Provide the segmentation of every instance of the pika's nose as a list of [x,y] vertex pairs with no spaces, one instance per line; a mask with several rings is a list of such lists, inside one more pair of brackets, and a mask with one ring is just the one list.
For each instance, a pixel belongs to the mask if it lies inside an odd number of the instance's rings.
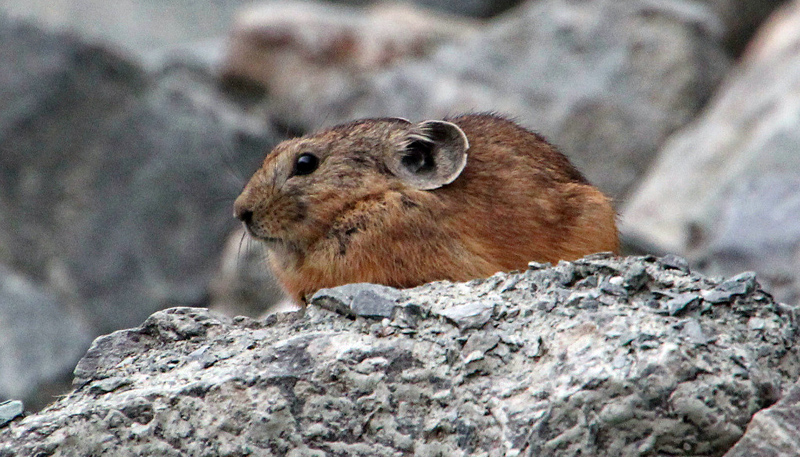
[[247,225],[251,224],[253,216],[253,212],[249,205],[240,197],[235,201],[234,206],[234,217],[235,217]]

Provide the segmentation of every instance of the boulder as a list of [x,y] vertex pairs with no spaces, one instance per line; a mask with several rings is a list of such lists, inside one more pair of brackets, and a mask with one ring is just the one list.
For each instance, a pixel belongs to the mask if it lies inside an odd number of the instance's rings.
[[33,26],[0,18],[0,59],[11,64],[0,75],[0,165],[0,261],[39,282],[49,286],[72,306],[82,309],[97,334],[136,325],[156,310],[180,304],[202,305],[208,301],[208,284],[216,268],[227,235],[234,226],[230,206],[246,180],[280,136],[273,132],[269,117],[258,111],[249,114],[219,91],[212,76],[189,66],[170,67],[159,73],[145,73],[137,61],[71,34],[45,32]]
[[555,266],[532,264],[528,271],[457,284],[442,282],[404,291],[366,284],[321,291],[303,312],[273,314],[263,320],[219,317],[199,308],[176,308],[155,313],[142,326],[98,338],[75,369],[74,391],[38,414],[17,418],[0,430],[0,456],[69,455],[276,455],[299,456],[333,455],[544,456],[694,455],[721,456],[742,436],[752,414],[776,402],[800,375],[800,349],[794,345],[800,329],[799,308],[775,303],[750,273],[724,281],[691,273],[678,258],[595,256]]
[[[38,284],[0,264],[0,365],[0,402],[7,399],[22,400],[28,409],[37,410],[53,400],[52,394],[63,392],[70,381],[70,373],[95,336],[79,311],[69,308],[53,294]],[[16,404],[9,403],[4,410],[11,407]],[[17,401],[17,409],[22,409]]]
[[741,53],[764,20],[777,8],[783,4],[787,3],[787,0],[704,0],[703,2],[708,8],[712,9],[720,19],[723,30],[723,42],[730,55],[737,56]]
[[800,135],[800,2],[793,2],[774,16],[754,40],[741,62],[726,80],[705,112],[693,123],[670,138],[653,167],[622,212],[621,229],[629,239],[654,251],[667,251],[685,254],[697,265],[714,274],[731,274],[744,269],[754,269],[778,299],[795,303],[800,299],[800,197],[800,156],[796,153]]

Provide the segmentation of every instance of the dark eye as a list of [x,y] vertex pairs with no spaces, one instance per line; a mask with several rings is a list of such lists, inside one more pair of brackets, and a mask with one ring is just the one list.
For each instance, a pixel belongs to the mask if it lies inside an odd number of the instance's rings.
[[296,160],[294,170],[292,174],[294,176],[303,175],[307,175],[313,173],[318,167],[319,163],[319,159],[314,155],[310,153],[303,153],[298,156]]

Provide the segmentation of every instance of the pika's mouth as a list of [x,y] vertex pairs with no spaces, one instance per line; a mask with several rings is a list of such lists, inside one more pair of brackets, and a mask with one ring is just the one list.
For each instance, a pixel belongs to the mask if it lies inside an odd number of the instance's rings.
[[246,231],[251,237],[261,242],[268,244],[278,244],[283,243],[283,240],[279,238],[267,236],[255,232],[253,228],[247,223],[242,223]]

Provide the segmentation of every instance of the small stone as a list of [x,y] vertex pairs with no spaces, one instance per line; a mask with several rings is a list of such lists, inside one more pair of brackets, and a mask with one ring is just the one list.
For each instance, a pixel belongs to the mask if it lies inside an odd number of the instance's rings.
[[549,263],[541,263],[533,261],[532,261],[528,263],[528,270],[540,270],[544,269],[549,268],[553,265]]
[[742,296],[751,293],[757,287],[756,275],[754,272],[748,271],[739,274],[723,282],[713,289],[703,293],[703,299],[710,303],[727,303],[732,301],[735,296]]
[[495,333],[486,334],[477,332],[470,335],[470,336],[462,349],[462,354],[469,354],[473,352],[478,351],[483,354],[491,350],[496,347],[500,340],[500,336]]
[[131,383],[130,379],[127,379],[119,377],[112,377],[97,381],[96,381],[91,384],[90,391],[91,392],[97,395],[100,395],[114,391],[121,387],[128,385]]
[[766,320],[762,318],[752,317],[751,317],[748,322],[748,328],[751,330],[763,330],[766,326]]
[[690,310],[696,308],[700,301],[700,295],[693,293],[682,293],[666,302],[665,307],[670,316],[676,316]]
[[548,312],[552,311],[556,306],[558,302],[556,298],[551,296],[546,296],[534,304],[536,308],[541,311]]
[[668,254],[660,258],[658,262],[666,268],[671,269],[679,270],[687,274],[690,271],[688,262],[685,258],[672,254]]
[[396,305],[396,300],[388,298],[385,294],[379,294],[372,290],[364,290],[357,293],[353,300],[351,307],[355,314],[362,317],[377,318],[392,318]]
[[527,344],[523,346],[522,351],[525,355],[531,358],[536,358],[542,356],[544,350],[543,346],[544,344],[543,340],[540,336],[531,344]]
[[611,280],[606,280],[601,283],[600,288],[603,292],[617,296],[626,296],[627,292],[625,288],[620,284],[615,283],[610,281]]
[[514,290],[516,289],[516,285],[522,280],[523,276],[519,274],[513,274],[515,275],[510,275],[500,287],[499,291],[502,293]]
[[466,304],[454,306],[440,311],[439,314],[451,321],[462,330],[473,328],[479,328],[486,324],[491,319],[494,308],[494,304],[487,302],[474,302]]
[[24,406],[22,402],[17,400],[8,400],[0,403],[0,427],[4,426],[16,418],[22,415],[24,411]]
[[637,291],[649,281],[649,277],[644,266],[640,264],[635,264],[624,273],[623,282],[626,288],[632,291]]
[[328,289],[322,289],[315,293],[311,300],[312,303],[328,310],[353,317],[359,316],[369,318],[391,318],[398,301],[402,298],[402,293],[398,290],[387,286],[365,283],[356,283]]
[[704,345],[708,343],[709,339],[705,334],[702,329],[702,327],[698,320],[693,318],[691,319],[687,319],[683,324],[682,332],[687,339],[692,342],[699,345]]
[[575,265],[569,262],[560,261],[558,265],[554,268],[558,273],[558,281],[560,285],[564,286],[568,286],[575,282]]

